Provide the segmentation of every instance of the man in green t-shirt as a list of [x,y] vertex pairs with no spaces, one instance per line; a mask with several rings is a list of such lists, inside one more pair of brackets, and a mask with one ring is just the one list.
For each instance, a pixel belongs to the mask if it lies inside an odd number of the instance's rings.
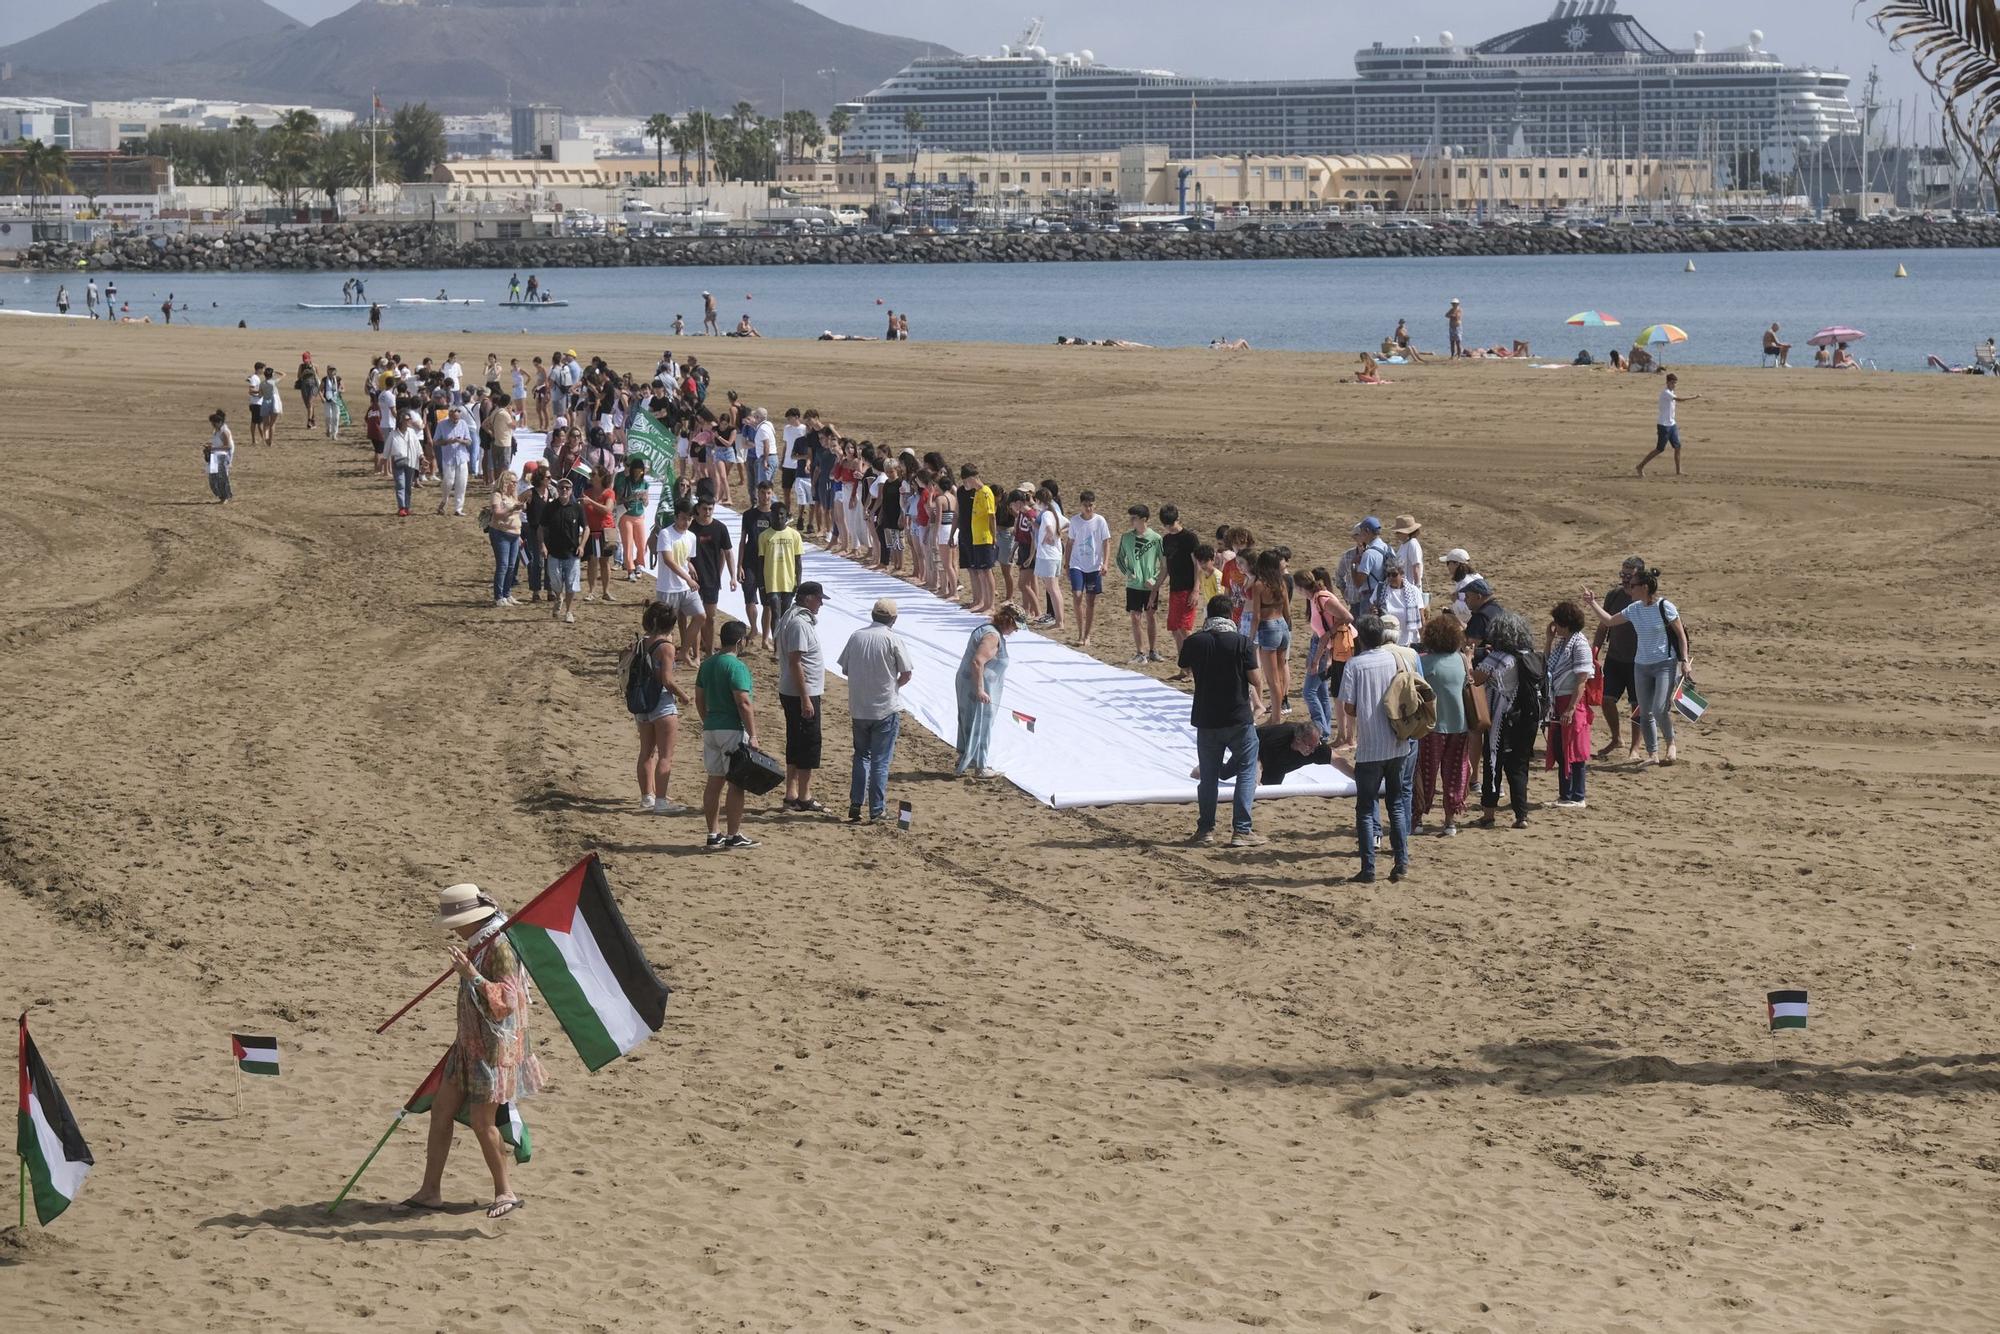
[[[751,699],[753,684],[750,672],[738,653],[748,632],[744,623],[732,621],[723,625],[719,634],[720,650],[703,661],[694,682],[702,704],[702,742],[704,770],[707,776],[703,805],[707,828],[706,851],[757,848],[758,842],[740,834],[745,792],[741,786],[728,780],[731,756],[742,745],[756,746],[756,722]],[[727,832],[719,827],[719,814]]]
[[1162,661],[1157,649],[1157,592],[1163,564],[1163,538],[1149,528],[1150,508],[1143,504],[1134,504],[1128,510],[1130,528],[1120,538],[1115,557],[1116,566],[1126,583],[1126,603],[1135,650],[1131,663],[1135,665]]

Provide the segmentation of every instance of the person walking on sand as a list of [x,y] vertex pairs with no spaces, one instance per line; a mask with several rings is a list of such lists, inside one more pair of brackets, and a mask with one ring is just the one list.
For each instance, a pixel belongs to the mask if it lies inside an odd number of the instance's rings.
[[1219,785],[1226,754],[1235,768],[1231,847],[1252,847],[1268,841],[1253,831],[1253,806],[1259,771],[1259,743],[1252,706],[1253,693],[1264,689],[1253,642],[1238,631],[1230,598],[1219,594],[1207,602],[1205,627],[1189,636],[1181,648],[1177,664],[1192,675],[1194,683],[1190,721],[1195,729],[1198,760],[1198,823],[1190,842],[1197,847],[1213,843]]
[[57,312],[62,315],[67,315],[70,307],[70,299],[66,285],[59,285],[56,300]]
[[1134,647],[1133,666],[1162,661],[1158,650],[1158,586],[1162,570],[1162,536],[1149,528],[1150,508],[1143,503],[1128,507],[1129,529],[1120,537],[1115,560],[1116,566],[1125,583],[1126,605]]
[[522,524],[527,505],[518,495],[518,478],[512,470],[503,470],[496,482],[486,508],[486,530],[494,553],[493,604],[496,608],[518,606],[512,594],[520,563]]
[[676,651],[673,640],[678,615],[673,607],[657,602],[648,605],[642,617],[642,634],[633,649],[626,670],[627,709],[633,716],[640,743],[636,767],[642,813],[673,815],[687,813],[688,808],[667,798],[681,710],[692,699],[675,680]]
[[[438,924],[458,936],[446,949],[458,978],[456,1038],[443,1060],[440,1080],[431,1109],[424,1178],[418,1192],[401,1203],[404,1211],[425,1212],[443,1209],[442,1176],[455,1134],[455,1119],[463,1108],[494,1184],[494,1199],[485,1216],[498,1220],[524,1206],[509,1183],[509,1163],[495,1119],[499,1107],[526,1099],[543,1088],[544,1074],[531,1046],[528,1028],[529,999],[523,966],[504,932],[488,928],[499,912],[497,903],[472,883],[449,886],[439,896]],[[477,938],[478,962],[466,949]]]
[[703,334],[717,336],[721,334],[718,321],[718,306],[716,300],[710,292],[702,291],[703,311]]
[[987,621],[973,628],[955,678],[957,711],[955,775],[962,777],[970,770],[977,779],[997,776],[988,764],[992,724],[1000,707],[1008,660],[1006,639],[1019,630],[1025,618],[1021,608],[1015,603],[1002,603]]
[[1356,737],[1353,768],[1356,791],[1356,832],[1361,865],[1353,883],[1374,883],[1378,833],[1377,800],[1385,800],[1389,811],[1389,836],[1394,859],[1389,880],[1400,883],[1408,873],[1409,790],[1404,781],[1404,770],[1412,761],[1410,744],[1394,732],[1385,702],[1391,685],[1404,666],[1386,646],[1391,641],[1381,617],[1364,614],[1356,623],[1357,651],[1344,672],[1339,698],[1343,714],[1351,720]]
[[847,820],[851,824],[860,822],[865,801],[869,821],[881,821],[886,812],[886,786],[899,731],[901,706],[899,690],[913,679],[913,660],[909,650],[893,629],[899,610],[894,599],[881,598],[872,607],[870,626],[851,634],[837,661],[841,672],[847,679],[853,748],[852,769]]
[[1677,476],[1682,474],[1681,458],[1682,442],[1677,422],[1677,408],[1680,403],[1697,401],[1697,395],[1681,395],[1677,393],[1678,375],[1669,373],[1660,394],[1658,404],[1656,443],[1654,449],[1641,459],[1635,469],[1636,475],[1643,477],[1648,464],[1671,446],[1673,453],[1674,471]]
[[1675,604],[1659,595],[1660,571],[1651,568],[1637,571],[1627,588],[1633,600],[1616,613],[1608,610],[1584,590],[1585,604],[1602,625],[1630,625],[1637,635],[1633,668],[1638,704],[1626,759],[1636,761],[1642,739],[1649,764],[1654,762],[1660,740],[1665,744],[1664,764],[1675,764],[1678,758],[1674,732],[1674,698],[1683,673],[1691,675],[1693,669],[1685,626]]
[[225,411],[219,407],[211,413],[208,420],[212,428],[212,435],[203,451],[209,486],[218,503],[226,503],[233,498],[231,475],[235,450],[233,435],[227,424]]
[[825,683],[825,666],[817,619],[824,600],[823,586],[815,580],[799,584],[792,608],[779,619],[774,636],[779,663],[778,693],[786,725],[785,751],[786,779],[783,808],[802,813],[823,813],[825,807],[811,797],[811,784],[823,758],[822,705]]
[[378,303],[371,303],[368,317],[369,327],[372,332],[380,332],[382,324],[382,306]]
[[753,681],[748,668],[738,654],[748,630],[742,622],[730,621],[721,628],[719,650],[704,659],[694,682],[703,704],[702,734],[704,771],[707,775],[703,803],[707,851],[753,850],[761,844],[741,833],[745,788],[729,779],[732,758],[740,746],[757,747],[756,719],[752,702]]
[[574,604],[580,588],[581,555],[587,522],[582,505],[576,501],[573,478],[565,476],[556,480],[554,501],[545,507],[542,515],[540,532],[545,558],[545,575],[553,619],[575,624]]
[[[1637,631],[1629,624],[1600,624],[1593,639],[1593,652],[1602,654],[1602,708],[1609,734],[1608,742],[1594,754],[1596,759],[1611,757],[1622,745],[1619,706],[1621,700],[1629,705],[1634,738],[1638,736],[1638,699],[1634,664],[1637,648]],[[1625,558],[1619,572],[1616,585],[1607,590],[1601,604],[1610,613],[1622,612],[1634,599],[1632,591],[1647,565],[1644,557],[1633,555]]]
[[1464,312],[1461,301],[1457,298],[1453,298],[1446,314],[1449,336],[1449,355],[1455,359],[1464,355],[1464,347],[1462,339],[1462,331]]

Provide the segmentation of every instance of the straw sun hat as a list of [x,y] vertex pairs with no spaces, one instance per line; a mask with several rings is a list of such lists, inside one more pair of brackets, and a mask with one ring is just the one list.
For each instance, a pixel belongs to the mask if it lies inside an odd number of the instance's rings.
[[469,882],[452,885],[441,890],[439,894],[438,924],[446,930],[482,922],[497,912],[497,905],[475,884]]

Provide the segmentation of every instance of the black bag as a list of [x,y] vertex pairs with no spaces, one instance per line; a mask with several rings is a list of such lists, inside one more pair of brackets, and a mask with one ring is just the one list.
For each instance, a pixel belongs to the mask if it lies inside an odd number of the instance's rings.
[[646,717],[659,707],[664,693],[654,658],[659,642],[642,638],[631,652],[626,665],[625,684],[625,696],[628,712],[638,717]]
[[780,786],[785,781],[785,767],[779,761],[750,745],[744,743],[731,753],[727,781],[741,787],[750,794],[763,795]]

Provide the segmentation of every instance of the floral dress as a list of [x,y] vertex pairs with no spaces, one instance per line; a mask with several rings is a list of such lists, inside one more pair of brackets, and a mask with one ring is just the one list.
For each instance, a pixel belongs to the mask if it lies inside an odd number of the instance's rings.
[[502,935],[486,950],[472,980],[460,980],[457,1002],[457,1038],[448,1054],[442,1078],[459,1083],[469,1102],[507,1103],[524,1098],[542,1089],[545,1077],[528,1041],[527,1020],[529,1001],[525,972],[510,942]]

